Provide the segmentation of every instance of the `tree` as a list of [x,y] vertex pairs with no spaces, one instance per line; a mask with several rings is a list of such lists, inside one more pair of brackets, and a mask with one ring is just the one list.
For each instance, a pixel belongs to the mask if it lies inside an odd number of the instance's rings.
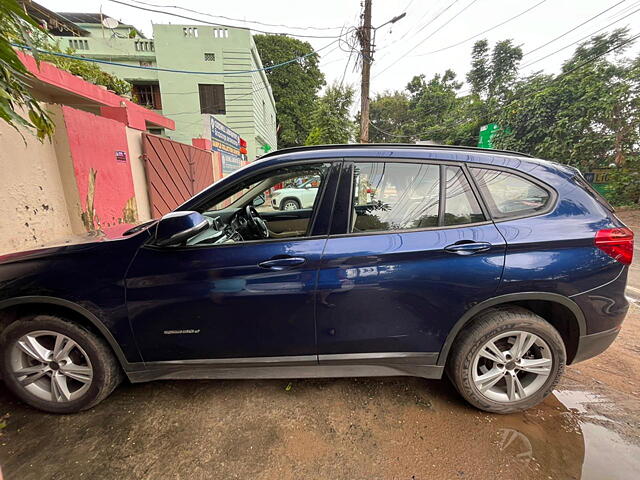
[[512,148],[545,158],[571,164],[585,170],[614,164],[620,167],[626,163],[626,159],[637,151],[640,138],[640,112],[638,103],[640,79],[637,75],[637,64],[626,61],[614,62],[603,53],[629,40],[627,30],[619,30],[608,34],[596,36],[580,45],[574,54],[563,66],[563,71],[556,77],[539,73],[514,83],[513,99],[505,105],[497,119],[500,125],[507,128],[509,132],[504,131],[496,137],[496,145],[502,148]]
[[[40,139],[51,136],[54,127],[49,115],[38,103],[31,94],[26,80],[32,76],[25,67],[10,43],[14,42],[31,43],[30,32],[38,28],[34,21],[26,15],[15,0],[0,0],[0,118],[16,129],[23,127],[33,130]],[[27,115],[28,119],[23,116],[23,110]]]
[[319,55],[315,54],[309,56],[314,50],[309,43],[281,35],[255,35],[254,39],[264,67],[269,67],[305,55],[309,55],[295,62],[265,72],[271,86],[276,104],[278,127],[278,144],[280,148],[300,145],[304,144],[311,128],[310,118],[318,92],[325,83],[325,78],[319,67]]
[[328,87],[324,95],[317,100],[311,118],[311,128],[304,145],[338,144],[347,143],[352,139],[354,132],[354,124],[350,117],[350,108],[353,102],[354,90],[352,87],[348,86],[343,87],[336,83]]
[[404,130],[411,121],[408,96],[403,92],[397,91],[395,92],[386,92],[377,95],[370,103],[370,120],[372,127],[370,130],[370,141],[373,143],[393,143],[405,140]]
[[411,116],[415,120],[405,128],[405,132],[417,140],[430,140],[440,143],[449,143],[448,136],[455,121],[452,112],[456,110],[458,101],[457,92],[461,87],[462,83],[457,81],[455,72],[449,69],[442,74],[436,74],[426,83],[424,75],[415,76],[407,86]]
[[504,40],[497,43],[491,53],[486,39],[475,42],[472,52],[472,67],[466,77],[472,88],[472,92],[487,100],[497,99],[502,100],[509,91],[511,85],[517,76],[519,63],[523,56],[522,49],[513,45],[511,40]]

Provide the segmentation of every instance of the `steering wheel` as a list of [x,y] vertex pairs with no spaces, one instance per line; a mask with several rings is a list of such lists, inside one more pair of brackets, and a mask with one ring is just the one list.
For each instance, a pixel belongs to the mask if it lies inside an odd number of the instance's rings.
[[245,215],[252,229],[262,238],[269,238],[269,230],[264,220],[260,216],[256,209],[252,205],[248,205],[245,209]]

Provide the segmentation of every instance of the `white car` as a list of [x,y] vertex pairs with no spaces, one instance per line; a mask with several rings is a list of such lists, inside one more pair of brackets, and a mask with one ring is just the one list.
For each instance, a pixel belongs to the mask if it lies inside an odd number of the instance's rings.
[[307,208],[312,208],[318,192],[318,186],[320,182],[319,177],[313,177],[296,187],[290,187],[272,191],[271,194],[271,204],[274,209],[279,210],[295,210]]

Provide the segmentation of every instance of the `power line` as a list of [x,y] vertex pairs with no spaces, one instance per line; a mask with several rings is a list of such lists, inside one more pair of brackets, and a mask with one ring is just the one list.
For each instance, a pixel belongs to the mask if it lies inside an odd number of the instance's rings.
[[608,54],[628,44],[633,42],[640,37],[640,33],[623,42],[596,56],[586,60],[580,64],[573,68],[567,71],[563,72],[552,80],[556,81],[557,79],[574,72],[579,69]]
[[[404,56],[411,51],[419,44],[427,40],[437,33],[443,28],[450,23],[460,15],[474,4],[475,4],[477,0],[472,0],[472,2],[467,5],[461,10],[438,28],[432,32],[426,37],[416,44],[409,49],[392,63],[382,70],[375,75],[374,74],[374,78],[380,75],[399,62],[403,59],[407,57]],[[423,29],[435,20],[444,13],[455,4],[459,0],[454,0],[443,10],[430,22],[421,29],[419,31]]]
[[[554,51],[538,59],[528,63],[519,68],[526,68],[554,55],[561,51],[566,49],[583,41],[588,38],[589,38],[603,30],[604,30],[621,21],[628,18],[632,15],[640,11],[640,7],[632,12],[627,16],[614,21],[585,36]],[[527,55],[532,52],[528,52],[523,56]]]
[[507,19],[483,31],[466,38],[458,42],[439,49],[428,52],[421,54],[413,55],[414,57],[418,57],[425,56],[440,52],[456,47],[465,43],[473,39],[485,34],[510,22],[524,15],[547,1],[548,0],[541,0],[541,1],[530,7]]
[[308,57],[316,54],[321,51],[338,42],[337,39],[328,44],[307,54],[270,66],[257,69],[240,71],[217,72],[197,71],[191,71],[154,67],[135,65],[113,62],[99,59],[84,57],[46,50],[16,43],[11,43],[12,46],[28,50],[34,50],[39,53],[48,54],[60,57],[113,66],[145,70],[173,73],[201,75],[237,75],[254,73],[273,70],[301,60]]
[[576,26],[558,36],[539,46],[530,51],[523,55],[524,56],[530,55],[530,54],[543,48],[565,36],[597,18],[621,4],[626,2],[628,0],[622,0],[593,16]]
[[[631,43],[640,38],[640,34],[638,34],[611,48],[606,51],[591,57],[587,59],[570,69],[553,78],[550,83],[556,82],[565,76],[570,74],[592,63],[602,57]],[[410,138],[423,135],[423,134],[428,133],[427,131],[409,135],[397,134],[383,130],[371,123],[370,124],[373,128],[386,135],[398,138]],[[520,100],[520,98],[515,98],[505,104],[500,106],[501,110],[508,107],[512,104]],[[549,87],[549,85],[543,86],[543,88],[533,92],[527,92],[526,95],[531,96],[536,94]],[[459,125],[465,122],[459,122],[454,125]]]
[[[216,22],[211,22],[201,19],[164,11],[132,4],[118,0],[108,0],[108,1],[137,9],[166,15],[184,19],[198,22],[209,25],[218,26],[223,26],[233,28],[244,28],[231,25],[226,25]],[[266,34],[276,34],[287,35],[304,38],[336,38],[339,36],[333,35],[310,35],[285,32],[273,32],[250,28],[250,30]]]
[[280,27],[292,29],[309,30],[341,30],[343,26],[329,27],[299,26],[292,26],[284,24],[275,24],[254,20],[241,19],[220,15],[215,15],[191,9],[177,5],[171,5],[157,4],[146,2],[139,0],[131,0],[137,3],[154,7],[179,9],[188,12],[202,15],[213,18],[220,18],[231,21],[235,21],[245,23],[251,23],[269,27]]

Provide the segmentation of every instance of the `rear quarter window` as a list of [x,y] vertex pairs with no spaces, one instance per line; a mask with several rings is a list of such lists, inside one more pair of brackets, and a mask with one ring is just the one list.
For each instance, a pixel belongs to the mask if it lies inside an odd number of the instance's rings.
[[614,208],[590,183],[579,173],[574,177],[574,181],[588,193],[592,197],[602,205],[608,210],[612,212],[616,212]]
[[502,219],[532,215],[542,212],[548,207],[551,200],[551,194],[544,188],[518,175],[499,170],[472,167],[471,171],[485,199],[490,212],[495,219]]

